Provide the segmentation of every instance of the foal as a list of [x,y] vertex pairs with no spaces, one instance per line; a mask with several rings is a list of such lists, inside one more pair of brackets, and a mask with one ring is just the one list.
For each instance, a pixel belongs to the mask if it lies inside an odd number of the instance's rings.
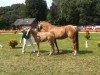
[[40,42],[43,42],[48,41],[50,44],[51,49],[52,49],[52,50],[50,50],[49,56],[50,55],[52,54],[52,51],[53,50],[53,53],[55,49],[54,48],[54,42],[55,38],[53,33],[51,32],[37,32],[36,30],[32,29],[31,30],[32,35],[34,38],[35,42],[36,42],[38,47],[38,51],[37,56],[41,55],[40,54]]

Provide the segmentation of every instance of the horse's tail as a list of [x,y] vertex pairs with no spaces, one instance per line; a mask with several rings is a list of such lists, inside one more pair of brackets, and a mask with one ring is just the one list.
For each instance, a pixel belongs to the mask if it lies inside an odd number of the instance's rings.
[[77,26],[76,28],[76,32],[75,36],[76,46],[76,50],[79,51],[79,38],[78,34],[79,30]]

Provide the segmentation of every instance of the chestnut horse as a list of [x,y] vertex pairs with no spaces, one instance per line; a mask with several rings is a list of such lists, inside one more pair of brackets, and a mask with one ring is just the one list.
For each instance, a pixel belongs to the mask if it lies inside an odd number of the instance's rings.
[[[59,26],[61,27],[56,26],[44,21],[40,21],[38,24],[38,30],[41,32],[49,32],[47,31],[52,32],[53,32],[55,36],[55,39],[66,39],[64,38],[70,37],[72,40],[74,47],[74,55],[76,55],[79,49],[78,40],[78,27],[73,25]],[[59,50],[56,40],[55,40],[55,44],[57,48],[57,49],[59,53]]]
[[43,42],[48,41],[50,44],[51,49],[53,49],[49,51],[51,52],[49,54],[50,56],[52,53],[52,51],[53,50],[53,53],[55,51],[54,48],[54,42],[55,38],[53,33],[51,32],[37,32],[36,30],[32,29],[31,28],[31,33],[34,38],[35,42],[36,42],[38,47],[38,51],[37,56],[41,55],[40,54],[40,42]]

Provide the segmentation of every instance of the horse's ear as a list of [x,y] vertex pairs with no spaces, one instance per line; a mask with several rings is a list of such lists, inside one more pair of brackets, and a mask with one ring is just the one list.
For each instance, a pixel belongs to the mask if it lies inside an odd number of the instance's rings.
[[37,21],[38,25],[41,21]]
[[39,23],[38,28],[39,29],[43,28],[42,27]]

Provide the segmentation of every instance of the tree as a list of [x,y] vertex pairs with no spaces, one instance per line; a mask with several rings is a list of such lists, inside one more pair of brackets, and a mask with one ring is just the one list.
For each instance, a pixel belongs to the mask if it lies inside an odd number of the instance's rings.
[[25,5],[23,4],[13,4],[12,6],[0,7],[0,29],[10,29],[11,28],[11,24],[17,19],[19,18],[23,18],[26,17],[24,13],[25,13]]
[[[50,16],[55,20],[53,20],[54,22],[57,21],[55,22],[62,25],[69,24],[77,24],[79,19],[79,14],[75,4],[75,0],[70,0],[72,1],[66,0],[53,0],[53,1],[50,11],[53,11],[50,13],[55,13],[56,15],[56,19],[55,17],[54,19],[55,16],[51,16],[53,15]],[[52,10],[52,8],[53,8],[53,9]],[[56,10],[55,11],[55,9],[56,9]]]
[[94,24],[93,20],[96,16],[97,14],[96,8],[95,10],[97,4],[99,0],[83,0],[78,2],[78,7],[80,18],[79,23],[83,25],[92,24]]
[[26,5],[26,13],[27,17],[33,17],[40,21],[41,20],[46,20],[47,12],[47,5],[45,0],[27,0],[25,1]]
[[55,6],[54,2],[50,8],[49,12],[47,16],[47,21],[48,21],[53,24],[58,24],[58,14],[57,9],[58,9],[56,5]]

